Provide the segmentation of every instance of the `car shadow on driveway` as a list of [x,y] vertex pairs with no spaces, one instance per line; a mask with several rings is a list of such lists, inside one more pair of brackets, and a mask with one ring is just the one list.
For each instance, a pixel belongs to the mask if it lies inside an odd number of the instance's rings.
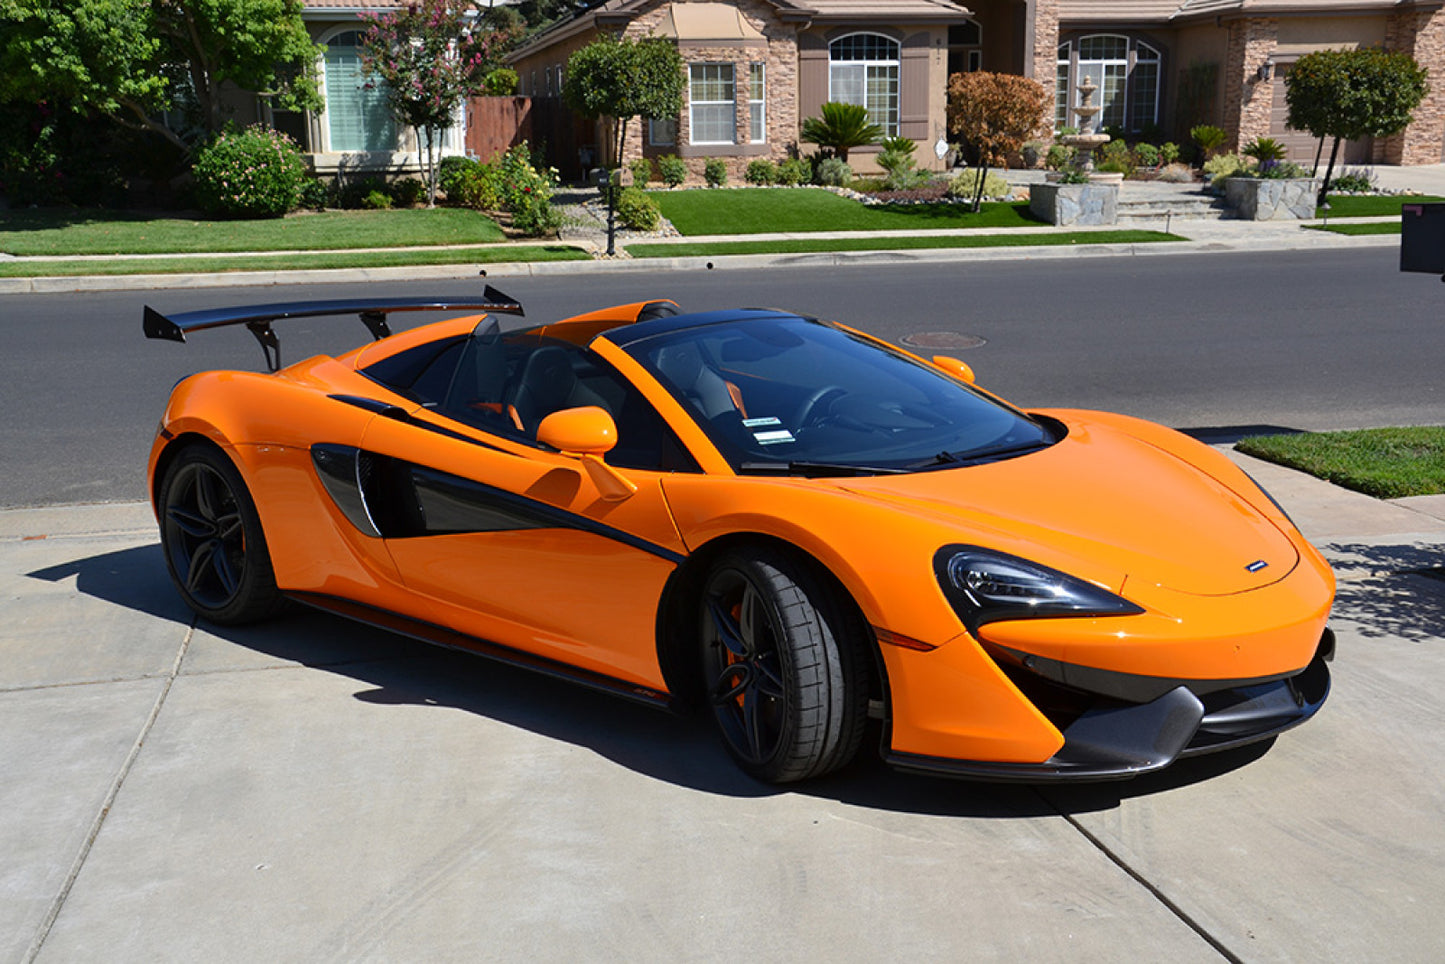
[[[672,714],[474,655],[442,649],[298,605],[282,617],[251,626],[225,627],[196,622],[206,634],[260,656],[348,677],[361,685],[353,698],[374,705],[449,707],[585,749],[643,776],[706,793],[739,797],[803,794],[871,809],[932,815],[1003,819],[1045,817],[1115,808],[1123,798],[1182,788],[1247,764],[1266,752],[1268,744],[1176,764],[1165,771],[1128,781],[1087,787],[993,784],[895,772],[876,755],[882,726],[871,725],[858,760],[840,772],[800,784],[778,788],[755,781],[734,767],[703,715]],[[185,627],[195,620],[171,590],[158,544],[149,544],[81,558],[25,574],[54,583],[74,576],[78,592]],[[191,664],[189,655],[180,677],[237,671],[236,666],[212,669]]]

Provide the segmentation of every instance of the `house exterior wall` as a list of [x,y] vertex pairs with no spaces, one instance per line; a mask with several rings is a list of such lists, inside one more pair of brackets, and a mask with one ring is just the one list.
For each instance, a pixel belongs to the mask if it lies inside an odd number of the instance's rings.
[[1445,10],[1406,10],[1388,16],[1383,44],[1386,49],[1409,52],[1417,62],[1430,68],[1430,89],[1414,116],[1414,121],[1403,133],[1376,141],[1374,158],[1377,163],[1402,164],[1430,164],[1445,160]]
[[1255,138],[1269,136],[1274,86],[1260,79],[1258,72],[1273,54],[1277,41],[1279,20],[1272,18],[1242,18],[1227,22],[1228,39],[1223,71],[1224,128],[1229,134],[1228,144],[1236,150]]

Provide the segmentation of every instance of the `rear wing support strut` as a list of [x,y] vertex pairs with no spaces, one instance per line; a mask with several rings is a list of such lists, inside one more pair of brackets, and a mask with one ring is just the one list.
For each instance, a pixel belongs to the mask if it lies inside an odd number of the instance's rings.
[[147,305],[144,310],[143,331],[147,338],[186,342],[186,333],[227,326],[245,325],[261,346],[268,370],[274,372],[281,367],[279,340],[271,323],[283,319],[356,313],[374,339],[379,340],[392,334],[386,318],[389,313],[407,311],[478,310],[522,316],[524,311],[520,303],[487,284],[481,299],[461,300],[442,298],[345,299],[280,303],[208,309],[165,315]]

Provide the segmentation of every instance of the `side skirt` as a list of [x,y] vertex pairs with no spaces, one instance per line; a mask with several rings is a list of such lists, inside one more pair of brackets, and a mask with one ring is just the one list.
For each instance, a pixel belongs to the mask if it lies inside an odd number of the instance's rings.
[[590,671],[457,632],[453,630],[346,599],[322,594],[298,591],[283,593],[289,598],[311,607],[394,633],[436,645],[477,655],[544,674],[657,709],[672,711],[676,709],[674,699],[670,694],[634,683]]

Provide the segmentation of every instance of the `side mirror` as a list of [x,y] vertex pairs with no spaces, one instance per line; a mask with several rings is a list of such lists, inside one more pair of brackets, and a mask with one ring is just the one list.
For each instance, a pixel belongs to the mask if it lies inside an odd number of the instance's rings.
[[564,455],[580,459],[587,474],[603,499],[610,502],[625,500],[637,491],[637,485],[616,469],[606,464],[600,457],[617,445],[617,432],[615,423],[608,412],[598,406],[586,406],[554,412],[543,419],[537,430],[537,440],[557,449]]
[[975,383],[975,376],[971,366],[959,359],[950,356],[936,355],[931,360],[934,365],[945,372],[970,384]]
[[588,406],[554,412],[544,418],[537,429],[538,440],[566,454],[600,456],[611,450],[617,442],[617,432],[615,424],[610,414],[600,407]]

